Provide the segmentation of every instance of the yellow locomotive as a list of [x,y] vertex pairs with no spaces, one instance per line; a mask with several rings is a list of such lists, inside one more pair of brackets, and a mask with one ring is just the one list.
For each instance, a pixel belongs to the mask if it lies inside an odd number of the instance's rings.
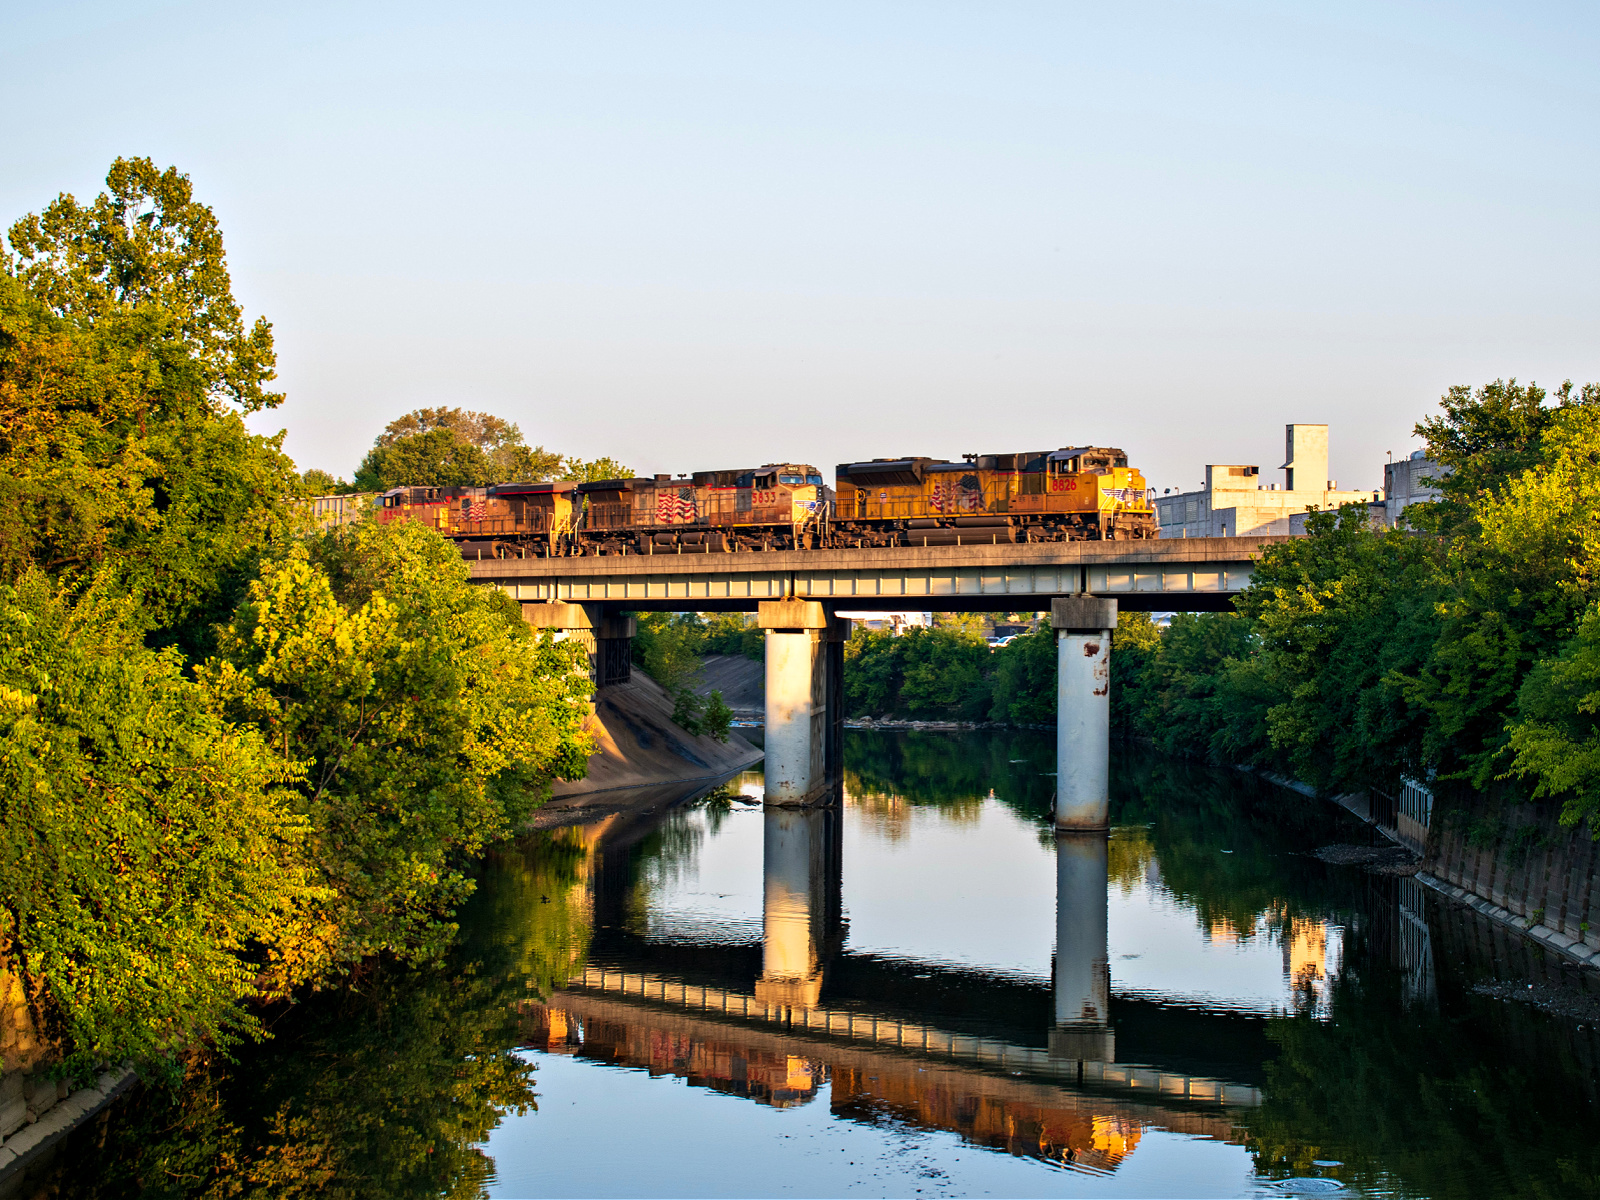
[[835,508],[830,533],[830,543],[841,546],[942,545],[1150,538],[1159,532],[1142,473],[1129,466],[1123,450],[1106,447],[1078,447],[1047,451],[968,456],[961,463],[918,458],[847,463],[837,467]]

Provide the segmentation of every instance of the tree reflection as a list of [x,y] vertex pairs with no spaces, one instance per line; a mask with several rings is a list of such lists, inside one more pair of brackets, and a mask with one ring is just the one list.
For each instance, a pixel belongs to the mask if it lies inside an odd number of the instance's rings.
[[[1334,805],[1306,800],[1249,775],[1124,751],[1112,775],[1111,819],[1114,826],[1145,828],[1162,888],[1194,912],[1204,930],[1246,940],[1265,930],[1277,937],[1305,920],[1321,921],[1359,901],[1360,875],[1326,866],[1306,852],[1330,842],[1368,835]],[[1120,865],[1118,877],[1131,874],[1129,865]],[[1134,847],[1119,847],[1125,857]]]
[[[1331,869],[1305,853],[1321,844],[1364,835],[1333,805],[1305,800],[1248,774],[1156,757],[1143,747],[1118,746],[1112,778],[1111,823],[1120,828],[1110,847],[1111,877],[1127,891],[1140,882],[1161,887],[1195,913],[1203,929],[1244,940],[1265,932],[1277,938],[1304,920],[1318,920],[1358,899],[1352,874]],[[904,822],[911,808],[932,807],[964,815],[990,794],[1020,816],[1037,824],[1044,845],[1055,845],[1049,812],[1055,785],[1055,743],[1050,733],[1013,731],[960,734],[853,730],[845,745],[846,790],[888,826]]]
[[[1279,1056],[1268,1065],[1264,1105],[1244,1118],[1259,1171],[1268,1176],[1312,1174],[1314,1160],[1337,1160],[1339,1177],[1380,1190],[1447,1200],[1492,1196],[1600,1196],[1600,1145],[1594,1137],[1595,1110],[1580,1071],[1572,1071],[1557,1049],[1583,1030],[1539,1028],[1562,1024],[1559,1019],[1473,996],[1461,997],[1444,1011],[1404,1006],[1396,974],[1368,967],[1347,972],[1334,984],[1331,1021],[1293,1015],[1268,1022]],[[1555,1037],[1518,1037],[1507,1023]]]
[[579,830],[537,835],[490,856],[474,900],[461,913],[462,936],[448,963],[417,969],[370,963],[344,990],[264,1015],[273,1037],[240,1050],[234,1063],[215,1058],[195,1062],[176,1090],[148,1086],[109,1109],[98,1128],[80,1134],[102,1142],[93,1154],[61,1153],[53,1184],[63,1194],[102,1197],[469,1197],[482,1195],[493,1176],[493,1163],[478,1147],[506,1114],[535,1107],[533,1065],[519,1054],[519,1003],[544,997],[582,965],[590,934],[582,880],[588,858]]
[[1054,790],[1055,746],[1051,734],[1031,731],[999,731],[977,735],[853,730],[844,742],[845,788],[852,796],[891,796],[917,806],[958,807],[990,793],[1025,818],[1047,819]]

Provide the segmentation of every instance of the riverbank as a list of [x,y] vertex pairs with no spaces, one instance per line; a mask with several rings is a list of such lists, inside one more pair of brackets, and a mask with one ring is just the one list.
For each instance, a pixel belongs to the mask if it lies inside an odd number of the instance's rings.
[[673,701],[662,687],[638,670],[629,682],[605,687],[597,692],[585,728],[595,737],[596,749],[589,759],[585,778],[554,783],[551,805],[576,797],[619,789],[676,785],[729,775],[760,760],[763,752],[732,731],[725,743],[707,735],[693,735],[672,721]]
[[[1427,851],[1419,856],[1397,833],[1374,818],[1372,801],[1366,792],[1321,796],[1312,785],[1241,765],[1239,769],[1306,797],[1333,801],[1415,859],[1415,868],[1405,872],[1436,893],[1580,966],[1600,970],[1600,938],[1590,933],[1600,929],[1592,910],[1600,904],[1600,889],[1595,886],[1596,855],[1592,839],[1577,840],[1577,830],[1562,827],[1549,815],[1521,805],[1520,820],[1509,822],[1499,813],[1493,840],[1475,839],[1467,830],[1470,814],[1460,814],[1446,827],[1428,830]],[[1552,914],[1551,893],[1565,903]],[[1546,923],[1549,915],[1556,915],[1560,925]]]
[[130,1066],[101,1073],[92,1084],[74,1088],[67,1083],[20,1070],[8,1071],[0,1081],[0,1130],[5,1132],[0,1144],[0,1200],[18,1200],[29,1193],[29,1175],[48,1168],[57,1149],[65,1139],[133,1085],[138,1077]]

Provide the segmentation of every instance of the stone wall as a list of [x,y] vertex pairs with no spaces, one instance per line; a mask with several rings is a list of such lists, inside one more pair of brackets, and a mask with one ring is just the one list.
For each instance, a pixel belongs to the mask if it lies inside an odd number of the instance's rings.
[[1478,794],[1438,807],[1432,820],[1423,870],[1440,882],[1468,893],[1524,923],[1531,933],[1538,927],[1547,932],[1540,940],[1580,958],[1592,960],[1600,951],[1600,889],[1595,876],[1600,867],[1600,847],[1587,824],[1571,828],[1560,824],[1555,805],[1502,803]]
[[61,1139],[72,1127],[103,1105],[132,1081],[131,1069],[103,1071],[91,1082],[52,1077],[50,1047],[39,1034],[31,1015],[23,982],[4,959],[0,959],[0,1196],[4,1196],[15,1178],[34,1160]]

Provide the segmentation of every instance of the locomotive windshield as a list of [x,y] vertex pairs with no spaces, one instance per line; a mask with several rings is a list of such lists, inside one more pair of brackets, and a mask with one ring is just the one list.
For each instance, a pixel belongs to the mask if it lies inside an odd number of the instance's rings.
[[801,475],[793,474],[781,474],[779,477],[780,484],[791,486],[803,486],[806,482],[806,477]]

